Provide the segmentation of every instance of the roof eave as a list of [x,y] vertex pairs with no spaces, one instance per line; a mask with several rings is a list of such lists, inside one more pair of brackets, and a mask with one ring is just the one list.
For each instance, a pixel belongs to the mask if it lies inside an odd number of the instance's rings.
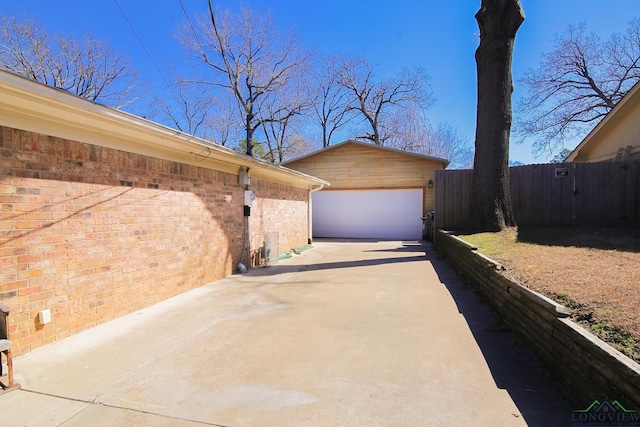
[[581,151],[589,148],[592,144],[597,142],[596,140],[599,134],[607,129],[610,124],[621,114],[633,107],[633,102],[640,102],[640,82],[638,82],[628,92],[614,107],[589,133],[570,154],[565,161],[568,162],[573,162],[576,160],[586,159],[587,155]]
[[241,168],[250,168],[253,177],[271,180],[300,187],[311,188],[321,185],[329,185],[326,181],[245,155],[224,147],[128,113],[110,108],[4,71],[0,71],[0,125],[88,143],[129,152],[235,173]]
[[345,140],[345,141],[329,146],[308,154],[299,157],[283,163],[285,165],[320,154],[347,144],[353,144],[385,150],[414,157],[437,162],[442,163],[444,168],[445,168],[449,165],[450,161],[446,159],[436,157],[408,151],[390,147],[381,146],[354,140]]

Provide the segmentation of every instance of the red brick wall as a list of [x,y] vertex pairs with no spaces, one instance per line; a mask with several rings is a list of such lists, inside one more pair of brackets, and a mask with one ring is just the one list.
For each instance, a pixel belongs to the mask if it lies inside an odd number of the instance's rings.
[[301,246],[308,242],[308,190],[290,187],[280,184],[252,179],[251,187],[256,195],[257,199],[251,210],[250,225],[251,243],[254,250],[263,243],[261,237],[262,233],[277,232],[279,241],[278,255],[290,250]]
[[[237,175],[4,127],[0,127],[0,302],[11,307],[10,332],[16,355],[221,278],[231,273],[239,260],[244,237],[243,194]],[[298,246],[307,242],[306,190],[266,182],[256,182],[253,189],[260,198],[251,219],[252,234],[263,232],[261,228],[280,232],[289,246]],[[38,321],[38,311],[51,309],[52,322],[42,326]]]

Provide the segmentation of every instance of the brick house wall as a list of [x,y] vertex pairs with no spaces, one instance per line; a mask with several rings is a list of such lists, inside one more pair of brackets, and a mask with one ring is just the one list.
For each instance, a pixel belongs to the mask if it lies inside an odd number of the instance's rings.
[[[15,354],[20,354],[229,275],[240,258],[244,239],[243,190],[235,174],[6,127],[0,127],[0,302],[11,307],[9,326]],[[250,233],[254,235],[269,231],[279,232],[281,248],[286,249],[306,244],[308,235],[308,190],[262,180],[252,180],[252,187],[258,198],[250,216]],[[52,322],[43,326],[38,321],[38,311],[51,309]]]
[[291,249],[299,247],[307,243],[309,237],[308,204],[309,194],[308,190],[292,187],[277,183],[261,180],[251,179],[251,187],[258,198],[251,210],[250,222],[251,244],[251,249],[256,250],[262,243],[264,233],[277,232],[279,242],[278,255]]

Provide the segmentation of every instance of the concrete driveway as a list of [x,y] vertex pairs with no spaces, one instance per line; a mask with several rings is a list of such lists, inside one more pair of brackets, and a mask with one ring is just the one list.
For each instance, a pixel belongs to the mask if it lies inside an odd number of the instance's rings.
[[18,357],[15,362],[16,378],[23,388],[0,395],[0,424],[15,426],[199,426],[531,426],[570,425],[571,406],[535,359],[436,255],[428,243],[390,241],[318,241],[311,250],[273,266],[230,277]]

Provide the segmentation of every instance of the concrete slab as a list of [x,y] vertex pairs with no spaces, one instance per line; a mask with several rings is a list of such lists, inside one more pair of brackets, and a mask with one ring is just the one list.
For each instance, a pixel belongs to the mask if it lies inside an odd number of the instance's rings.
[[151,426],[174,427],[189,427],[210,426],[213,424],[205,423],[200,423],[181,418],[174,418],[119,408],[110,407],[97,404],[93,404],[75,415],[63,424],[66,427],[114,427],[131,426],[140,427]]
[[47,394],[73,416],[38,425],[155,425],[290,426],[341,425],[348,426],[483,425],[502,426],[567,424],[572,408],[529,351],[523,349],[487,307],[432,253],[430,245],[417,242],[363,241],[324,241],[314,243],[314,249],[271,267],[233,276],[15,358],[15,372],[23,390],[0,396],[0,414],[15,407],[28,414],[39,404],[30,397]]
[[4,426],[53,426],[64,425],[64,423],[90,405],[89,403],[59,398],[18,389],[19,390],[13,390],[0,396],[0,423]]

